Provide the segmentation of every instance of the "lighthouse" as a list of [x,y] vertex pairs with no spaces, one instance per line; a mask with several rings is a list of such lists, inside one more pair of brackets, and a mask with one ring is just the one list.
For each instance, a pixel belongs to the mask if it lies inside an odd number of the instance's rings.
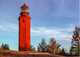
[[26,51],[30,49],[30,21],[29,8],[27,4],[26,6],[25,2],[21,7],[21,10],[19,18],[19,51]]

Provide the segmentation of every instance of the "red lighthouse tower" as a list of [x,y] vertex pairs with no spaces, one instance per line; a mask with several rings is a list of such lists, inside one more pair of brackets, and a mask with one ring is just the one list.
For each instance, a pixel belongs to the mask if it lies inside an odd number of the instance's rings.
[[29,10],[28,12],[29,8],[28,5],[24,4],[21,6],[21,12],[19,18],[19,51],[26,51],[30,49],[30,21]]

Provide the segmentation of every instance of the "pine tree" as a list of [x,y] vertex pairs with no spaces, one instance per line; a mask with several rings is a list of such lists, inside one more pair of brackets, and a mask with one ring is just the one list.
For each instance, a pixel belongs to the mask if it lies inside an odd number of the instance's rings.
[[75,29],[73,33],[73,36],[71,44],[72,44],[70,52],[72,55],[80,55],[80,28],[79,27],[75,27]]
[[36,50],[34,46],[32,44],[30,48],[32,50],[30,51],[36,52]]
[[41,44],[40,42],[37,48],[38,51],[41,52],[47,52],[48,48],[47,47],[47,42],[46,44],[45,39],[42,39]]
[[4,50],[9,50],[10,49],[8,44],[3,44],[2,42],[1,48]]
[[63,47],[60,53],[62,55],[66,55],[65,49]]

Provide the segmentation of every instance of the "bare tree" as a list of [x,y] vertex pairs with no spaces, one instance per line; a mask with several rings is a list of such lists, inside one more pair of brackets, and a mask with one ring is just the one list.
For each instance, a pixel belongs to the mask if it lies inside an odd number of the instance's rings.
[[60,49],[60,47],[61,45],[57,43],[55,39],[53,37],[52,39],[51,37],[50,42],[48,46],[48,51],[54,55],[59,53]]

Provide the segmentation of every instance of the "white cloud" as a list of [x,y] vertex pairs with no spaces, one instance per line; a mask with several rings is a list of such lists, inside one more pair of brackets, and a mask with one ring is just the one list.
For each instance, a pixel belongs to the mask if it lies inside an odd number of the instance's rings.
[[72,32],[74,28],[73,27],[65,28],[59,28],[55,27],[57,28],[53,28],[41,27],[34,27],[36,28],[31,28],[31,35],[34,36],[39,36],[52,37],[60,39],[58,38],[60,38],[64,40],[65,39],[69,39],[69,41],[72,37]]
[[[50,28],[46,27],[32,27],[31,30],[31,36],[40,36],[38,37],[42,36],[40,37],[46,37],[50,38],[53,37],[57,39],[64,39],[62,40],[66,39],[70,40],[72,37],[72,33],[74,28],[75,27],[71,26],[67,28],[63,28],[55,27],[52,28],[48,27]],[[16,24],[9,23],[5,24],[0,24],[0,32],[18,32],[18,25]]]
[[0,32],[14,32],[18,31],[18,27],[17,24],[7,23],[5,24],[0,24]]

